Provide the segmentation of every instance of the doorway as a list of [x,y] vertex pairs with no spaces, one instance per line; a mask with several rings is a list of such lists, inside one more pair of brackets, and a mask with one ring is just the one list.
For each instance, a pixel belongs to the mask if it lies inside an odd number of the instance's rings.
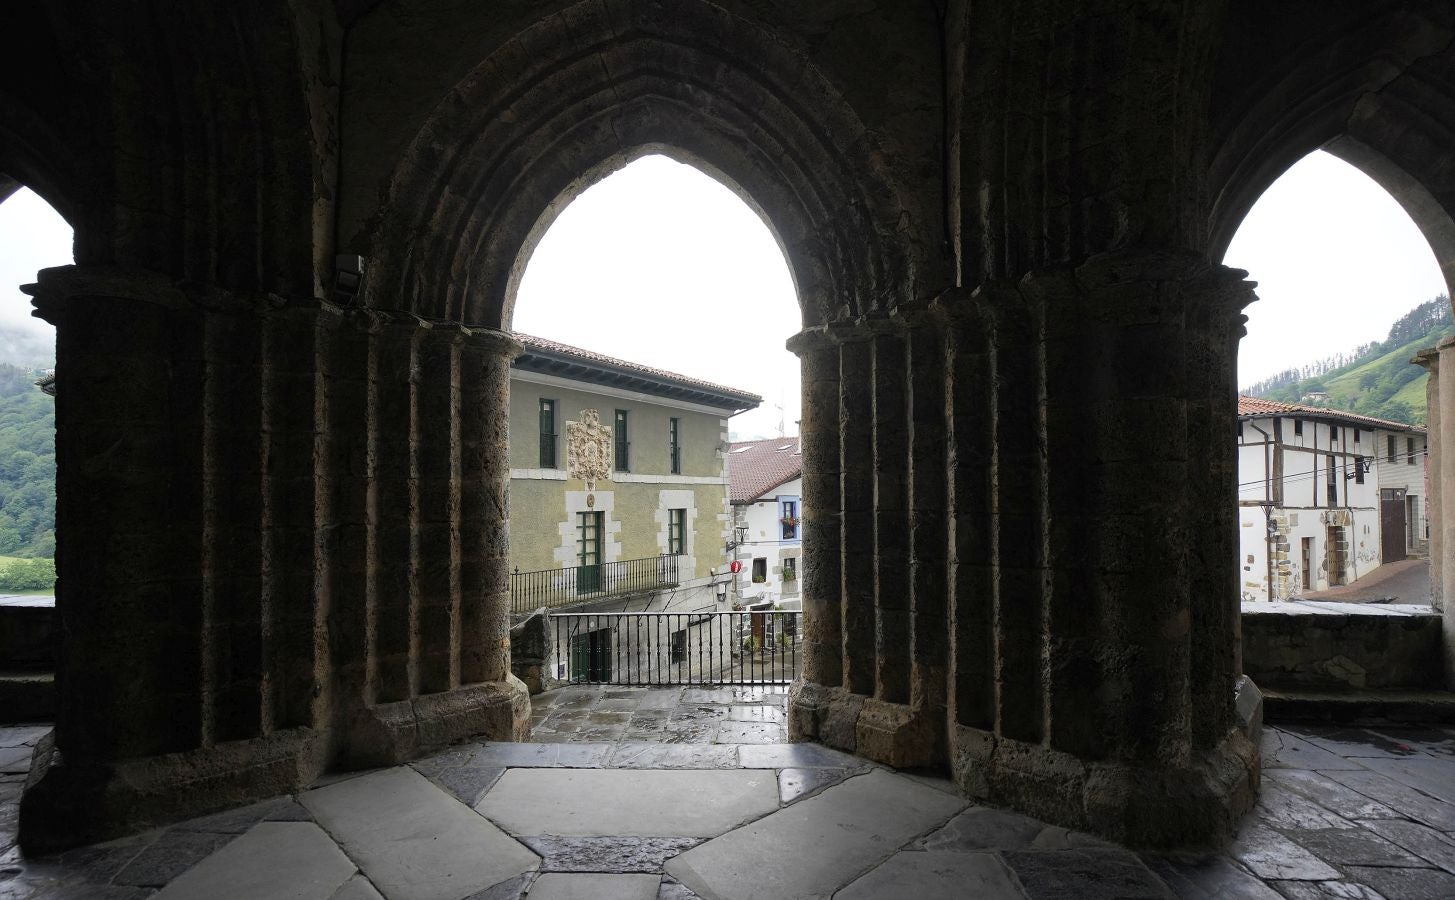
[[1381,531],[1381,563],[1387,563],[1405,560],[1408,554],[1407,535],[1408,527],[1407,502],[1408,498],[1404,489],[1387,489],[1381,489],[1380,523]]

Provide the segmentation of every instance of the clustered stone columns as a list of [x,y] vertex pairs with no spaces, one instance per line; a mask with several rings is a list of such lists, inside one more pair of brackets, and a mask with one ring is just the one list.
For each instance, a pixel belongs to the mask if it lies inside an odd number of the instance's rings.
[[383,312],[184,290],[157,276],[135,271],[66,267],[44,271],[33,291],[38,314],[57,326],[58,533],[59,707],[54,741],[39,753],[22,806],[21,839],[30,853],[81,843],[299,787],[333,764],[382,766],[466,736],[520,740],[529,728],[525,687],[508,674],[506,497],[509,363],[521,346],[502,333]]
[[1444,682],[1447,689],[1455,691],[1455,619],[1447,599],[1455,596],[1455,568],[1446,557],[1455,550],[1455,491],[1444,492],[1444,481],[1455,479],[1455,454],[1446,453],[1445,448],[1455,444],[1455,416],[1447,418],[1442,415],[1441,396],[1455,397],[1455,338],[1443,340],[1437,347],[1422,351],[1411,361],[1426,368],[1430,375],[1426,385],[1428,406],[1426,478],[1428,485],[1427,512],[1431,527],[1429,550],[1432,602],[1443,611],[1443,649]]
[[1254,687],[1239,676],[1233,442],[1236,346],[1251,288],[1239,272],[1215,267],[1188,253],[1145,253],[1096,258],[1074,270],[1035,273],[1018,282],[947,293],[928,307],[809,329],[790,343],[803,360],[806,545],[805,609],[813,644],[790,698],[790,732],[900,766],[945,766],[971,795],[1140,845],[1182,845],[1226,837],[1257,791],[1260,702]]

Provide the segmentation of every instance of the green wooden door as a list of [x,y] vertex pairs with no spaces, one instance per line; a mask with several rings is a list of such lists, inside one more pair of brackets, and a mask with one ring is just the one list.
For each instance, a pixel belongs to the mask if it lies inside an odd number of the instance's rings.
[[584,512],[578,514],[578,549],[577,590],[578,594],[594,593],[602,589],[601,571],[603,535],[603,512]]

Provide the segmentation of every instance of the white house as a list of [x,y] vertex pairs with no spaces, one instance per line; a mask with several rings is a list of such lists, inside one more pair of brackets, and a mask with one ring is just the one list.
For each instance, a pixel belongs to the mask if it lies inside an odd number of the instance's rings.
[[[1240,544],[1239,571],[1243,600],[1286,600],[1353,581],[1389,559],[1381,553],[1381,479],[1389,478],[1391,495],[1398,491],[1400,510],[1422,509],[1425,436],[1422,428],[1321,407],[1310,407],[1240,396],[1238,416],[1238,492]],[[1389,467],[1419,468],[1418,477],[1388,473]],[[1401,443],[1398,458],[1387,458],[1391,437]],[[1415,447],[1416,465],[1409,464],[1406,447]],[[1413,507],[1405,504],[1415,489]]]
[[771,604],[783,609],[800,609],[800,580],[802,558],[802,455],[798,437],[732,443],[727,460],[736,547],[735,559],[741,564],[735,582],[736,602],[746,608],[761,608]]
[[1375,430],[1378,458],[1377,465],[1381,512],[1381,558],[1385,563],[1413,556],[1427,556],[1429,551],[1428,491],[1427,482],[1428,437],[1425,428],[1402,426],[1398,428],[1380,428]]

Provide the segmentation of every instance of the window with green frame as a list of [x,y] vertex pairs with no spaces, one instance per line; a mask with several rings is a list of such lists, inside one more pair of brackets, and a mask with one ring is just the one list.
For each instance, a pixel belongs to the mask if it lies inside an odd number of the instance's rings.
[[616,409],[614,422],[615,470],[623,472],[630,472],[629,459],[628,414],[626,410]]
[[668,536],[668,553],[675,555],[685,553],[685,509],[669,509]]
[[680,419],[672,416],[669,420],[669,448],[670,470],[671,474],[681,474],[680,434]]
[[539,464],[541,468],[557,468],[556,400],[542,398],[539,402]]

